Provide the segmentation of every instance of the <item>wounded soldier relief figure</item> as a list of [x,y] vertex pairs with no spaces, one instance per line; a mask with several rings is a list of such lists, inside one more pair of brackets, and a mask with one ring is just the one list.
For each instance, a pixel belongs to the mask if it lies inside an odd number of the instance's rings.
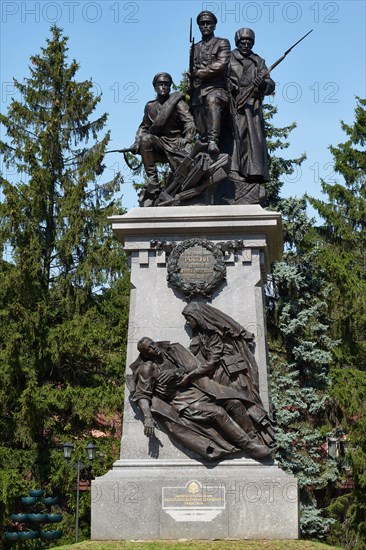
[[[131,394],[131,400],[137,404],[144,416],[144,432],[147,437],[153,437],[155,429],[155,421],[175,442],[207,459],[218,459],[230,456],[243,451],[250,457],[259,460],[269,458],[274,446],[272,425],[257,393],[256,387],[248,390],[249,386],[257,386],[255,382],[248,380],[253,377],[246,368],[247,385],[242,380],[236,384],[224,379],[220,370],[225,359],[219,356],[217,345],[214,353],[217,361],[199,354],[195,355],[179,343],[157,342],[144,336],[138,343],[139,357],[130,367],[133,374],[126,377]],[[230,327],[233,331],[232,338],[248,335],[244,328],[220,311],[204,304],[189,304],[182,313],[191,324],[193,319],[199,309],[205,308],[204,314],[218,315],[217,326],[223,318],[227,323],[222,329],[226,334]],[[252,371],[254,358],[248,347],[239,361],[240,351],[234,355],[238,363],[247,363]],[[243,373],[241,366],[237,367],[240,377]],[[230,360],[226,359],[226,363],[230,364]]]

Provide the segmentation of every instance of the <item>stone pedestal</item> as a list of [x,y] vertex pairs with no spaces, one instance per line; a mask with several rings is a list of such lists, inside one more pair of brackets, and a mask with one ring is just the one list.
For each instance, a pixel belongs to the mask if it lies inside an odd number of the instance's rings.
[[236,459],[209,466],[186,459],[117,461],[109,473],[92,483],[92,539],[105,540],[136,539],[141,540],[214,539],[298,539],[297,485],[294,478],[273,465],[260,463],[249,459]]
[[[144,436],[140,411],[130,401],[126,387],[121,456],[109,473],[92,483],[92,539],[169,539],[256,538],[261,539],[298,538],[298,505],[296,480],[283,472],[271,461],[259,462],[243,456],[214,464],[210,462],[204,463],[200,457],[172,443],[166,434],[158,431],[156,437],[149,440]],[[214,244],[239,240],[244,244],[234,253],[226,255],[226,279],[211,293],[211,305],[226,313],[255,335],[255,354],[259,369],[261,397],[265,407],[269,408],[266,334],[263,301],[263,286],[272,261],[280,258],[282,251],[281,219],[278,213],[264,210],[259,205],[211,206],[137,208],[124,215],[111,217],[114,231],[131,257],[131,297],[127,357],[127,366],[138,356],[136,344],[143,335],[156,340],[168,340],[188,346],[190,340],[182,311],[187,302],[184,294],[167,281],[167,252],[151,247],[151,240],[179,244],[197,236]]]

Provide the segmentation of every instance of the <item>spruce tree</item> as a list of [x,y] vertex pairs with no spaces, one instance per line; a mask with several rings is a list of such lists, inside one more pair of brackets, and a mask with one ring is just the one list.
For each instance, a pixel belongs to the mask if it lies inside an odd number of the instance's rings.
[[291,125],[285,128],[275,128],[270,121],[277,110],[267,105],[267,139],[269,148],[271,181],[267,185],[270,207],[281,212],[284,232],[284,258],[273,265],[267,288],[267,316],[271,370],[271,389],[273,412],[277,428],[277,456],[280,466],[297,477],[300,490],[300,523],[302,535],[311,538],[324,537],[330,521],[325,518],[323,492],[338,476],[337,468],[328,461],[325,449],[326,435],[330,428],[328,417],[330,407],[329,386],[329,367],[332,360],[331,352],[335,344],[329,336],[329,325],[327,317],[327,302],[329,290],[322,270],[315,264],[316,240],[312,227],[312,221],[307,216],[305,198],[281,198],[282,177],[291,174],[303,160],[304,155],[296,159],[285,159],[277,153],[287,148],[289,144],[287,138],[296,125]]
[[[23,99],[11,101],[7,115],[0,115],[6,138],[0,144],[5,167],[17,172],[11,181],[2,173],[0,181],[4,199],[0,207],[0,241],[3,252],[0,264],[0,355],[1,359],[0,414],[0,510],[3,521],[14,508],[14,497],[32,485],[41,485],[51,492],[60,491],[60,503],[74,507],[75,472],[65,465],[59,449],[63,442],[70,440],[84,453],[83,446],[95,436],[99,436],[98,447],[104,456],[96,464],[96,472],[105,471],[115,457],[121,411],[124,350],[127,326],[129,281],[125,258],[110,229],[106,217],[120,210],[120,204],[114,197],[121,183],[120,173],[108,182],[102,182],[103,156],[109,140],[109,132],[99,137],[105,126],[108,115],[91,118],[100,100],[93,92],[92,80],[76,81],[79,64],[67,60],[67,38],[57,26],[52,26],[50,38],[40,54],[31,57],[30,75],[21,82],[13,80]],[[86,497],[80,509],[87,515]]]
[[347,549],[363,549],[366,545],[366,404],[366,230],[366,99],[357,98],[354,124],[340,123],[347,137],[346,141],[330,149],[334,158],[334,168],[339,177],[338,183],[330,184],[322,181],[323,192],[327,195],[326,200],[310,198],[310,202],[318,211],[322,219],[322,224],[318,229],[318,238],[321,245],[316,262],[324,268],[332,285],[330,307],[334,337],[341,339],[335,352],[336,367],[331,372],[332,383],[331,392],[335,402],[334,410],[335,428],[342,430],[348,444],[347,458],[352,476],[352,489],[347,491],[340,487],[332,493],[333,501],[329,512],[338,520],[333,531],[333,540],[340,540]]
[[306,200],[291,199],[281,200],[279,207],[283,217],[287,246],[282,261],[276,263],[273,267],[269,300],[269,344],[272,371],[271,388],[275,419],[277,426],[277,457],[282,467],[297,476],[300,492],[300,523],[302,535],[311,538],[324,538],[330,522],[325,516],[324,508],[326,504],[323,493],[338,477],[338,471],[334,463],[328,460],[326,449],[326,436],[331,430],[330,420],[329,369],[332,362],[332,350],[336,343],[331,339],[327,312],[328,308],[329,290],[323,271],[316,265],[314,245],[309,238],[311,234],[311,223],[306,214]]
[[322,188],[327,197],[326,201],[309,197],[310,203],[316,208],[324,222],[318,230],[324,244],[319,260],[327,270],[331,270],[334,287],[332,317],[334,321],[334,330],[342,341],[341,356],[348,364],[360,366],[360,358],[364,369],[366,366],[366,279],[365,275],[366,221],[366,100],[359,99],[355,111],[355,123],[351,126],[341,122],[342,128],[348,136],[348,140],[335,147],[329,148],[334,158],[334,169],[341,179],[333,185],[322,180]]

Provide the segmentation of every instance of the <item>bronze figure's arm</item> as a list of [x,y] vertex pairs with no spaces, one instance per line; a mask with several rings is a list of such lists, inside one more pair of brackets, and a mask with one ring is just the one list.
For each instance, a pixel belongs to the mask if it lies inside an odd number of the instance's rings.
[[196,134],[196,129],[193,117],[185,101],[181,100],[177,105],[177,110],[179,114],[180,119],[183,125],[183,135],[185,140],[189,143],[193,142],[195,138]]
[[142,412],[144,416],[144,432],[145,436],[149,437],[153,437],[154,435],[154,421],[151,413],[150,406],[150,401],[147,399],[143,399],[143,398],[138,400],[138,405]]
[[202,80],[209,80],[212,76],[216,76],[226,72],[229,66],[230,58],[230,42],[226,39],[219,39],[219,45],[217,53],[216,58],[212,63],[206,66],[195,71],[194,76]]

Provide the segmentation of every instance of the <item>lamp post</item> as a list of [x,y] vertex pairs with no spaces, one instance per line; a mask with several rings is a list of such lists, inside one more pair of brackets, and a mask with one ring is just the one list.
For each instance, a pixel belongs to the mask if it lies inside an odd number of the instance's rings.
[[[73,464],[77,471],[76,494],[76,509],[75,532],[75,542],[78,543],[79,517],[79,505],[80,487],[79,489],[80,481],[80,473],[82,469],[86,468],[85,464],[79,460]],[[74,447],[71,443],[68,442],[63,445],[63,450],[65,461],[69,464]],[[95,458],[96,454],[96,446],[91,441],[85,448],[90,463],[92,463]]]
[[328,445],[328,457],[334,460],[338,459],[339,453],[339,439],[336,437],[329,437],[327,441]]

